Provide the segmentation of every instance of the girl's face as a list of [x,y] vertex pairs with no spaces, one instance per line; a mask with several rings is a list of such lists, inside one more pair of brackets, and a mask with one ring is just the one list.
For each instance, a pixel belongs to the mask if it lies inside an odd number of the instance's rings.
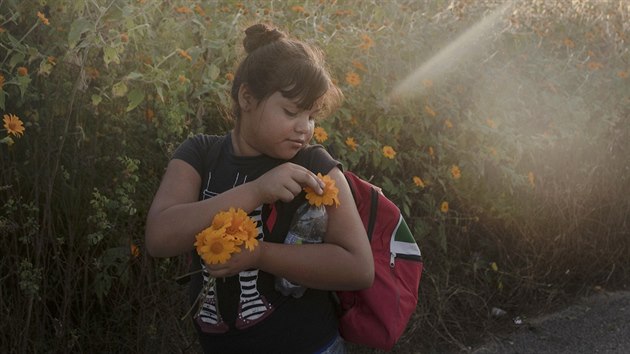
[[237,151],[240,155],[251,156],[265,154],[271,157],[286,160],[290,159],[311,140],[314,129],[314,118],[318,111],[317,104],[310,110],[300,110],[293,101],[284,97],[280,92],[276,92],[263,101],[249,100],[252,104],[246,109],[242,110],[240,122],[239,136],[236,137],[239,145]]

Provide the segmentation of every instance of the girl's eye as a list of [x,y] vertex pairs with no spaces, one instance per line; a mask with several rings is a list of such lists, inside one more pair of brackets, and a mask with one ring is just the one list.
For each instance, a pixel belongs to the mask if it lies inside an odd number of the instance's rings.
[[286,114],[291,117],[293,117],[297,116],[298,113],[296,112],[292,112],[286,109],[284,109],[285,114]]

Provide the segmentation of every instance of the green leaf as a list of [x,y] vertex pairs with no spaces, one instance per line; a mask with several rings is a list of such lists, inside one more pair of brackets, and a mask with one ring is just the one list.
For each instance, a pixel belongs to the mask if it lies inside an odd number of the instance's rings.
[[24,61],[25,56],[21,53],[15,53],[11,58],[9,62],[9,68],[12,69],[18,64]]
[[70,49],[74,48],[80,39],[81,35],[86,32],[92,27],[92,23],[88,20],[84,18],[77,18],[72,24],[68,36],[68,45]]
[[127,107],[126,110],[128,112],[132,110],[138,106],[144,99],[144,92],[138,89],[133,89],[127,96],[129,102]]
[[98,95],[92,95],[91,97],[92,105],[97,106],[102,102],[102,97]]
[[117,64],[120,64],[120,59],[118,55],[118,50],[117,52],[116,48],[110,47],[104,47],[103,50],[104,53],[103,58],[104,61],[106,66],[110,64],[109,63],[113,62]]
[[220,69],[216,66],[217,65],[211,64],[209,68],[209,72],[208,73],[211,80],[215,81],[218,77],[220,73]]
[[126,84],[122,81],[113,85],[112,90],[112,92],[115,97],[121,97],[126,95],[128,91],[128,88]]
[[30,76],[26,75],[28,76],[18,76],[17,78],[18,84],[20,91],[22,99],[23,98],[27,88],[31,81],[31,80]]

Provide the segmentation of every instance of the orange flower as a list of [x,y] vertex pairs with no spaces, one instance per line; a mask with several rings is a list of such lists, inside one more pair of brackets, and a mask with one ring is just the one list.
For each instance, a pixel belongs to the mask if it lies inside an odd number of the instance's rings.
[[56,65],[56,61],[57,59],[53,56],[48,56],[47,58],[47,62],[51,64],[52,65]]
[[8,134],[14,135],[15,137],[19,137],[24,134],[25,128],[22,122],[18,116],[11,114],[4,114],[3,117],[4,127]]
[[589,69],[593,71],[598,70],[602,68],[603,68],[603,64],[600,62],[594,61],[590,61],[587,65]]
[[121,33],[120,36],[121,42],[125,43],[129,41],[129,39],[128,34],[124,33]]
[[311,205],[318,206],[324,205],[325,206],[332,206],[334,202],[337,207],[340,203],[338,197],[338,189],[336,186],[335,181],[329,175],[322,176],[322,174],[318,172],[317,176],[324,182],[324,186],[322,195],[318,195],[313,189],[309,187],[305,187],[304,190],[306,193],[306,198]]
[[194,244],[199,255],[208,264],[222,264],[228,261],[233,253],[237,253],[241,251],[239,246],[244,244],[247,249],[252,250],[257,246],[258,242],[256,238],[258,235],[258,230],[255,221],[249,217],[245,211],[241,209],[230,208],[229,210],[217,213],[214,218],[210,226],[196,235],[196,241]]
[[328,139],[328,135],[324,128],[320,127],[316,127],[314,130],[314,134],[313,134],[315,139],[318,143],[322,143]]
[[41,22],[45,25],[50,25],[49,21],[44,14],[38,11],[37,14],[37,16]]
[[176,7],[175,10],[177,13],[182,14],[191,14],[192,12],[193,11],[189,8],[185,6],[180,6],[182,7]]
[[130,253],[133,258],[138,258],[140,255],[140,251],[138,247],[134,244],[132,242],[130,245]]
[[370,48],[374,45],[374,43],[373,39],[366,34],[363,34],[361,37],[363,43],[358,47],[364,50],[368,50]]
[[5,79],[3,75],[1,73],[0,76],[0,90],[2,89],[5,82]]
[[348,137],[345,141],[345,143],[352,151],[356,151],[358,145],[352,137]]
[[392,159],[394,159],[396,152],[391,146],[387,145],[382,148],[383,155],[387,158]]
[[452,122],[448,119],[446,119],[444,123],[447,129],[448,128],[453,128],[453,126]]
[[233,81],[234,79],[234,74],[231,72],[229,72],[225,74],[225,79],[229,81]]
[[187,61],[192,61],[192,57],[189,55],[187,51],[179,49],[177,49],[177,53],[183,58],[189,60]]
[[575,44],[572,39],[568,38],[565,38],[563,42],[566,47],[569,48],[574,48],[575,46]]
[[357,60],[353,60],[352,63],[352,65],[357,69],[366,72],[367,70],[367,69],[364,65],[364,64]]
[[433,157],[434,159],[434,155],[435,155],[433,147],[430,146],[428,149],[428,152],[432,159]]
[[533,188],[535,185],[535,177],[533,173],[534,172],[529,171],[528,174],[528,181],[531,187]]
[[294,6],[292,6],[291,10],[297,13],[304,13],[305,11],[305,10],[302,6],[296,5]]
[[155,115],[154,111],[151,108],[147,108],[145,112],[145,117],[146,121],[150,123],[152,122]]
[[459,179],[461,176],[461,172],[460,168],[456,165],[452,165],[451,170],[450,168],[451,175],[452,175],[454,179]]
[[422,83],[425,88],[429,88],[433,87],[433,81],[429,79],[426,79],[422,81]]
[[187,79],[184,75],[179,75],[178,77],[178,81],[182,84],[186,83]]
[[440,208],[441,212],[446,213],[448,212],[449,208],[449,203],[447,201],[443,201],[440,206]]
[[486,119],[486,122],[489,127],[494,129],[495,127],[496,129],[496,124],[491,118],[487,118],[489,119]]
[[428,105],[425,105],[424,107],[425,111],[429,116],[434,117],[438,114]]
[[425,186],[425,184],[423,180],[418,176],[414,176],[413,179],[414,184],[419,187],[422,188],[426,187]]
[[196,4],[194,8],[195,11],[198,15],[206,17],[206,13],[202,7],[198,4]]
[[345,79],[348,84],[354,87],[358,86],[361,82],[361,77],[355,72],[348,72],[346,75]]
[[627,70],[625,71],[619,71],[617,74],[618,77],[624,79],[628,78],[630,76],[628,71]]
[[27,76],[28,74],[28,69],[26,67],[22,67],[22,66],[17,68],[17,72],[19,76]]

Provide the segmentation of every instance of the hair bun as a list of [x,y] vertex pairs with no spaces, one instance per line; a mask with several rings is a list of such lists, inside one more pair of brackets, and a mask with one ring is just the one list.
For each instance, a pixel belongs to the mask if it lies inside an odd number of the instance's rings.
[[285,37],[284,33],[276,29],[264,24],[258,24],[251,26],[245,30],[246,37],[243,41],[243,45],[245,49],[248,54],[252,52],[258,48]]

